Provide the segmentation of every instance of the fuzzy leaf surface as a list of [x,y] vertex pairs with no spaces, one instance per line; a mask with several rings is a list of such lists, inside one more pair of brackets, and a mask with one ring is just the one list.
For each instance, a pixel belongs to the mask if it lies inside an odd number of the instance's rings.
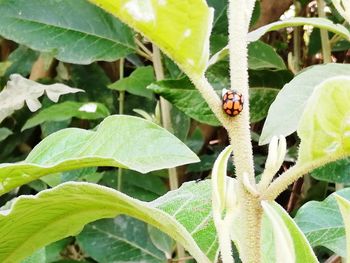
[[333,77],[341,75],[350,76],[350,65],[331,63],[332,64],[319,65],[310,67],[302,71],[288,83],[283,88],[279,93],[270,108],[263,128],[259,143],[261,145],[269,143],[272,137],[282,135],[286,136],[296,131],[301,117],[305,109],[308,100],[312,94],[315,87],[327,79]]
[[[322,202],[314,201],[306,202],[298,211],[294,219],[313,247],[323,246],[331,250],[342,257],[346,257],[346,249],[345,230],[344,225],[340,211],[334,196],[336,194],[332,194],[323,201]],[[350,200],[350,188],[346,188],[335,193],[348,200]]]
[[44,175],[86,167],[104,166],[121,167],[137,171],[142,173],[146,173],[150,171],[173,167],[185,164],[199,161],[198,157],[185,145],[169,132],[153,123],[140,118],[123,115],[116,115],[108,117],[101,122],[96,131],[86,130],[75,128],[64,129],[50,135],[35,147],[24,161],[12,164],[0,164],[0,194],[5,193],[12,189],[37,179]]
[[52,189],[43,191],[35,196],[22,196],[17,199],[9,210],[1,211],[0,216],[0,261],[6,263],[16,262],[31,254],[38,249],[48,244],[65,237],[79,233],[85,224],[103,218],[113,218],[120,214],[128,215],[155,226],[183,245],[198,262],[212,262],[217,252],[217,247],[215,229],[211,218],[210,181],[206,181],[198,183],[186,183],[180,189],[170,192],[164,196],[150,203],[139,201],[110,188],[88,183],[64,183]]

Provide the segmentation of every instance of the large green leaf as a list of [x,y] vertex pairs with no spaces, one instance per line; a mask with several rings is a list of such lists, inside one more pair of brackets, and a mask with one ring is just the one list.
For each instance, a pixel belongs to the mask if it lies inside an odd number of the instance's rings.
[[213,9],[209,8],[204,0],[194,0],[190,1],[184,0],[145,0],[141,1],[137,0],[88,0],[101,7],[110,13],[118,17],[136,30],[140,32],[157,45],[170,57],[188,74],[203,74],[207,66],[209,55],[209,40],[213,19]]
[[323,163],[338,159],[343,158],[350,154],[350,109],[349,105],[350,97],[350,77],[335,77],[321,83],[315,90],[307,103],[305,110],[301,118],[298,129],[298,134],[301,140],[299,149],[298,164],[304,164],[311,163],[317,161]]
[[104,105],[100,103],[91,102],[85,103],[71,101],[67,101],[62,103],[51,106],[42,110],[34,116],[32,118],[28,119],[24,126],[23,125],[22,131],[36,126],[41,124],[45,122],[57,122],[67,120],[73,117],[81,119],[86,119],[90,120],[103,118],[108,116],[110,114],[108,109]]
[[180,189],[173,191],[151,203],[139,201],[112,189],[97,185],[86,183],[64,183],[50,190],[43,191],[35,196],[22,196],[15,201],[10,210],[2,211],[0,215],[0,261],[6,263],[16,262],[32,253],[38,249],[50,243],[68,236],[77,234],[85,224],[103,218],[111,218],[121,214],[125,214],[146,222],[158,228],[179,242],[199,262],[212,262],[217,252],[217,247],[215,229],[211,218],[210,181],[196,183],[186,183]]
[[153,244],[148,233],[147,224],[133,218],[124,216],[120,216],[114,219],[103,219],[87,225],[84,229],[77,237],[78,244],[83,250],[87,254],[98,262],[150,262],[154,263],[167,262],[167,260],[164,253]]
[[117,19],[84,0],[48,0],[44,1],[38,0],[0,0],[0,34],[4,37],[25,45],[35,50],[52,53],[57,59],[67,62],[81,64],[88,64],[94,61],[101,60],[112,61],[131,53],[135,51],[135,46],[132,33],[128,28]]
[[266,263],[281,262],[289,263],[300,262],[306,262],[310,263],[314,262],[318,262],[316,257],[308,241],[302,232],[293,220],[284,209],[274,202],[263,202],[262,204],[264,212],[262,227],[262,237],[261,241],[262,247],[262,262]]
[[[190,117],[200,122],[215,126],[220,126],[219,122],[211,110],[198,91],[187,78],[179,80],[167,80],[161,81],[151,84],[148,88],[152,90],[166,99],[176,107]],[[262,120],[266,115],[269,107],[279,90],[268,88],[250,88],[251,118],[252,123]],[[220,93],[219,89],[217,92]]]
[[[295,221],[304,233],[313,247],[323,246],[331,250],[342,257],[346,257],[346,247],[344,223],[336,201],[333,194],[321,202],[312,201],[307,203],[300,208],[295,218]],[[347,188],[335,193],[350,201],[350,189]]]
[[[327,79],[333,77],[340,75],[345,75],[350,76],[350,65],[331,63],[333,64],[319,65],[310,67],[300,72],[296,77],[283,87],[272,104],[269,110],[260,139],[259,144],[268,144],[273,136],[283,135],[286,136],[296,131],[298,124],[306,106],[306,103],[310,97],[315,87]],[[331,106],[334,102],[328,99],[327,104]]]
[[91,131],[74,128],[70,128],[59,131],[45,138],[40,144],[36,146],[28,156],[25,161],[13,164],[0,164],[0,193],[4,193],[16,187],[32,181],[39,178],[44,175],[54,173],[86,167],[99,166],[110,166],[126,168],[138,171],[144,173],[154,170],[162,169],[199,161],[198,157],[191,151],[179,140],[169,132],[153,123],[140,118],[123,115],[117,115],[108,117],[101,123],[96,131]]

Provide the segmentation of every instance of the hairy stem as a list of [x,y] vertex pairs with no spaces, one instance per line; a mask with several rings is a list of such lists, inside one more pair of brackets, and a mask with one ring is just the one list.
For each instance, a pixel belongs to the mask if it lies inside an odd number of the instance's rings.
[[[160,105],[162,120],[162,124],[164,128],[172,132],[173,129],[171,121],[171,105],[168,101],[161,97],[160,100]],[[156,76],[157,81],[164,79],[164,72],[159,48],[153,44],[152,46],[153,52],[152,58]],[[170,189],[173,190],[177,189],[179,186],[177,173],[176,168],[172,168],[168,169]],[[177,245],[177,252],[178,258],[184,258],[186,255],[183,247],[178,244]],[[181,262],[183,261],[178,261]]]
[[254,174],[254,168],[252,147],[250,131],[249,96],[247,46],[247,37],[250,20],[254,5],[255,0],[229,0],[229,41],[230,63],[231,89],[234,89],[243,94],[245,102],[244,109],[231,123],[227,128],[231,142],[234,148],[234,163],[237,177],[239,181],[241,213],[240,223],[241,235],[240,256],[243,262],[252,263],[256,263],[260,262],[260,234],[262,209],[258,198],[247,191],[243,182],[245,173],[251,186],[255,188],[256,184]]
[[271,184],[263,194],[259,197],[263,200],[275,200],[279,194],[286,190],[289,185],[293,183],[304,175],[313,170],[326,164],[347,157],[345,156],[328,156],[323,158],[311,161],[303,164],[303,163],[298,162],[292,167],[283,173],[274,181]]

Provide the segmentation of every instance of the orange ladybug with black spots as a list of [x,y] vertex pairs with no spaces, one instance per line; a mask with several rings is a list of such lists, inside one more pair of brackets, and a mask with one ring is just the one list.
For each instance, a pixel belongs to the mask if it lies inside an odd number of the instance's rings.
[[238,115],[243,109],[244,99],[242,95],[242,94],[232,90],[229,90],[225,92],[222,98],[223,98],[223,109],[228,116],[234,117]]

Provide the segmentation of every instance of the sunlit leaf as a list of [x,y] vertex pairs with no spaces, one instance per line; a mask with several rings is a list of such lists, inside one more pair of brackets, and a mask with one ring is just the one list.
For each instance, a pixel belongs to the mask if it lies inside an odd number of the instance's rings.
[[292,263],[297,262],[306,262],[310,263],[314,262],[318,262],[316,257],[308,241],[302,232],[285,210],[276,203],[263,202],[262,204],[264,212],[262,227],[262,238],[261,242],[263,250],[262,253],[264,263],[281,262],[288,262]]
[[213,19],[213,9],[209,8],[204,0],[194,0],[190,1],[184,0],[145,0],[141,1],[137,0],[88,0],[119,18],[127,24],[143,34],[149,39],[156,44],[184,70],[188,74],[203,74],[207,66],[209,55],[209,40]]
[[[305,109],[307,102],[316,86],[323,82],[325,80],[329,78],[341,75],[350,76],[350,65],[330,63],[332,64],[319,65],[310,67],[302,71],[286,85],[283,88],[279,93],[269,109],[268,115],[264,125],[260,139],[259,144],[265,144],[269,143],[272,137],[282,135],[286,136],[296,131],[301,117]],[[328,102],[329,106],[333,105],[333,101],[331,104],[329,99]]]
[[74,128],[64,129],[50,135],[35,147],[23,162],[11,164],[0,164],[0,194],[8,191],[16,187],[32,181],[48,174],[77,169],[78,168],[100,166],[109,166],[126,168],[145,173],[150,171],[179,166],[185,164],[199,161],[198,157],[179,140],[169,132],[153,123],[140,118],[123,115],[116,115],[108,117],[101,123],[96,131],[92,131]]
[[139,201],[112,189],[88,183],[66,183],[52,189],[43,191],[35,196],[23,196],[18,198],[10,210],[0,211],[0,262],[16,262],[32,253],[38,249],[50,243],[68,236],[78,234],[85,224],[103,218],[112,218],[120,214],[126,214],[153,225],[166,233],[184,246],[187,251],[199,262],[212,262],[217,252],[216,236],[211,216],[210,181],[198,183],[187,183],[177,190],[171,192],[151,203]]
[[316,161],[322,161],[327,162],[345,157],[350,154],[350,109],[349,105],[350,97],[350,77],[335,77],[321,83],[314,91],[306,105],[305,110],[301,118],[298,129],[298,134],[301,140],[298,160],[299,164],[304,164]]

